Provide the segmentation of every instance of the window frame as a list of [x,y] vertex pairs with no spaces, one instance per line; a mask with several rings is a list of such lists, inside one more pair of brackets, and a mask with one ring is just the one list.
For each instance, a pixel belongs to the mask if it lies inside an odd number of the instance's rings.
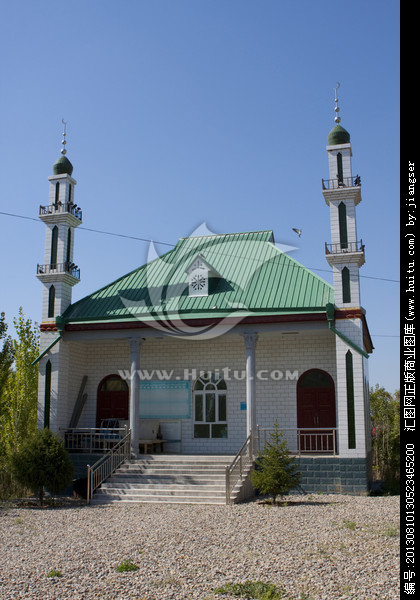
[[227,388],[225,380],[221,377],[216,376],[214,373],[205,373],[195,381],[193,392],[193,439],[228,439],[228,418],[227,395]]

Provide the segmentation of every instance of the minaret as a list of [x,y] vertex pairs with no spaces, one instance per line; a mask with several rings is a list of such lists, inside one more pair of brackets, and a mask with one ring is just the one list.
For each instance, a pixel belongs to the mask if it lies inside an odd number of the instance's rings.
[[335,303],[337,307],[360,307],[359,268],[365,263],[364,246],[357,237],[355,208],[361,201],[361,181],[359,175],[353,176],[351,164],[352,151],[350,141],[350,135],[340,124],[337,90],[339,83],[335,90],[335,126],[328,135],[328,142],[327,151],[329,163],[329,180],[323,180],[323,194],[326,202],[330,209],[331,235],[331,244],[326,243],[325,247],[327,260],[333,270],[335,297]]
[[72,178],[73,166],[66,156],[66,124],[63,119],[64,127],[61,156],[53,165],[53,175],[48,178],[50,183],[49,192],[49,204],[45,206],[40,206],[39,217],[46,225],[44,264],[37,264],[37,277],[44,285],[42,312],[42,323],[55,323],[55,318],[63,313],[71,303],[72,287],[80,281],[80,269],[73,263],[74,237],[74,231],[82,222],[82,213],[75,203],[75,187],[77,182]]
[[353,176],[351,164],[352,151],[350,141],[350,135],[340,124],[337,90],[339,83],[335,89],[335,125],[328,135],[327,151],[329,164],[329,179],[322,181],[324,199],[330,209],[331,233],[331,243],[326,245],[326,259],[333,270],[334,292],[334,305],[327,305],[327,317],[330,328],[335,335],[336,359],[336,389],[337,417],[339,432],[339,453],[341,457],[360,460],[364,477],[369,477],[370,430],[368,399],[367,361],[369,348],[365,344],[367,333],[364,317],[365,312],[360,303],[359,268],[365,263],[364,246],[357,236],[356,223],[356,207],[361,201],[361,181],[359,175]]

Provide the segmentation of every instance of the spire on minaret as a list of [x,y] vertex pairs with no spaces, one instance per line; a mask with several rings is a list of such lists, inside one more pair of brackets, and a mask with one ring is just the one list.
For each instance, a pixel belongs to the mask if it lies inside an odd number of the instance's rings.
[[340,86],[340,84],[341,83],[337,82],[337,86],[334,88],[335,92],[335,109],[336,115],[334,121],[338,124],[340,123],[341,119],[338,114],[340,109],[339,110],[338,103],[338,96],[337,91]]
[[67,142],[66,141],[66,128],[67,122],[64,121],[64,118],[62,118],[62,122],[64,126],[63,137],[62,143],[63,147],[61,150],[61,154],[64,155],[65,155],[67,151],[65,148]]

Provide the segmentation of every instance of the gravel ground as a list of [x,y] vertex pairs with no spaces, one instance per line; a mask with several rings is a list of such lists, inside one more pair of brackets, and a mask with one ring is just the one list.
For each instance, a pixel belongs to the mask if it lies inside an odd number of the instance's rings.
[[[137,504],[125,504],[102,506],[68,506],[44,509],[7,506],[0,508],[0,598],[4,600],[19,599],[42,600],[170,600],[212,600],[219,599],[232,600],[234,596],[215,594],[213,590],[229,583],[256,581],[272,582],[285,591],[285,599],[314,600],[395,600],[399,599],[399,497],[362,497],[334,495],[289,496],[290,506],[270,507],[254,502],[234,506]],[[131,561],[140,568],[135,571],[119,573],[115,568],[125,560]],[[46,577],[52,569],[60,572],[62,576]]]

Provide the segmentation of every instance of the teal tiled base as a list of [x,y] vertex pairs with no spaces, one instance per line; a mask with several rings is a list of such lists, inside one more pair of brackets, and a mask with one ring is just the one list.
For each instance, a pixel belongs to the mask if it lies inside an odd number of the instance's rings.
[[318,457],[301,457],[296,457],[296,463],[301,473],[302,477],[300,488],[306,493],[333,493],[366,494],[369,488],[369,482],[370,478],[367,465],[367,460],[363,458]]

